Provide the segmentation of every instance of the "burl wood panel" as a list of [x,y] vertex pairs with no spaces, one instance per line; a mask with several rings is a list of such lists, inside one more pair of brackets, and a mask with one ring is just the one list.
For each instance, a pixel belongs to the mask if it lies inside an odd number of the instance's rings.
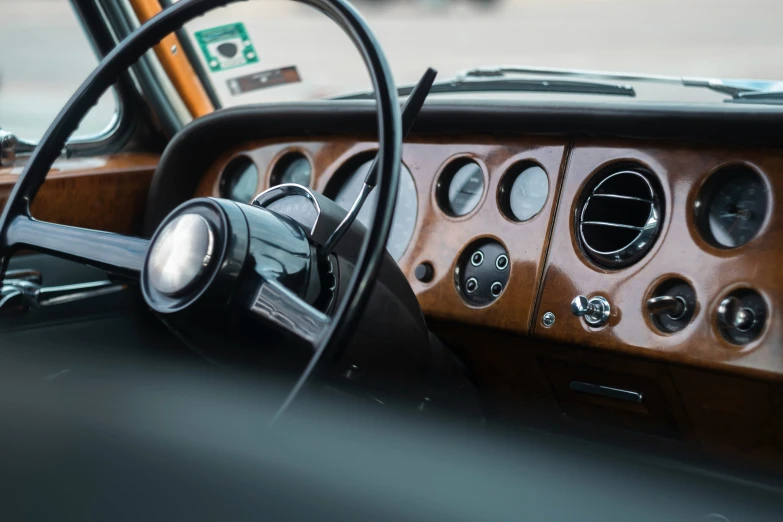
[[[544,341],[450,322],[431,321],[430,328],[457,352],[470,368],[479,387],[486,395],[488,411],[494,416],[521,420],[526,424],[540,420],[557,423],[572,422],[608,425],[663,439],[675,440],[690,446],[695,444],[692,429],[667,366],[663,364],[569,345]],[[641,404],[576,393],[567,388],[571,380],[641,392],[645,398]]]
[[671,373],[684,404],[699,443],[709,452],[720,455],[727,455],[778,470],[783,469],[783,384],[713,373],[700,370],[672,367]]
[[[559,189],[560,170],[565,147],[562,139],[535,137],[476,135],[445,139],[438,137],[416,137],[403,145],[403,162],[413,175],[418,195],[418,217],[411,242],[398,264],[407,276],[425,313],[429,316],[523,333],[528,332],[555,200]],[[220,173],[230,160],[241,153],[251,157],[263,175],[258,191],[267,188],[275,161],[288,151],[299,151],[311,159],[315,174],[314,190],[324,191],[334,175],[356,156],[374,150],[377,145],[363,137],[337,137],[328,139],[258,141],[244,145],[226,153],[212,167],[202,181],[197,196],[218,195]],[[476,239],[492,237],[506,246],[511,261],[509,286],[492,305],[480,308],[466,304],[455,289],[454,278],[455,265],[463,249]],[[518,223],[504,217],[497,205],[498,185],[504,173],[513,165],[522,161],[537,163],[546,171],[549,179],[549,195],[543,210],[529,221]],[[466,216],[456,218],[446,215],[436,203],[436,187],[440,172],[448,162],[459,157],[471,157],[481,166],[485,176],[485,192],[477,208]],[[428,284],[419,282],[414,276],[415,267],[423,262],[430,262],[434,268],[434,279]]]
[[[663,447],[702,451],[720,458],[778,471],[783,470],[783,383],[667,364],[605,350],[514,335],[451,322],[431,321],[428,326],[457,352],[471,370],[474,380],[484,395],[486,409],[491,418],[515,421],[527,426],[539,423],[578,431],[595,425],[612,426],[621,429],[624,436],[632,432],[658,435],[647,441]],[[562,383],[570,378],[642,392],[645,397],[641,411],[623,410],[621,403],[563,394]],[[552,367],[551,360],[572,369],[567,374]],[[675,428],[675,434],[663,431],[669,426]]]
[[[778,195],[783,193],[783,151],[699,147],[687,145],[585,139],[577,142],[570,156],[562,192],[562,202],[556,218],[534,330],[535,335],[548,339],[707,367],[744,372],[770,378],[783,378],[783,324],[779,305],[783,296],[783,235],[783,213],[778,211]],[[598,268],[585,258],[578,248],[572,220],[579,193],[592,174],[613,162],[636,161],[656,174],[662,185],[666,208],[660,236],[652,249],[642,261],[623,270],[609,271]],[[771,215],[756,238],[738,249],[721,250],[708,245],[697,231],[693,208],[700,189],[711,173],[724,165],[748,164],[763,174],[769,186]],[[730,291],[740,287],[750,287],[761,293],[767,301],[769,316],[765,332],[754,343],[739,347],[728,343],[716,328],[716,311],[720,302]],[[691,283],[696,292],[699,307],[691,324],[678,334],[665,334],[654,328],[644,307],[645,301],[660,282],[675,275]],[[580,294],[589,296],[602,295],[611,302],[612,312],[608,326],[593,329],[570,312],[570,300]],[[555,325],[547,330],[539,322],[544,312],[554,312],[557,318]]]
[[[150,183],[159,159],[157,155],[141,153],[122,153],[109,156],[58,160],[49,173],[32,206],[32,215],[40,220],[131,235],[135,234],[142,219]],[[21,171],[20,167],[0,169],[0,205],[4,205]]]

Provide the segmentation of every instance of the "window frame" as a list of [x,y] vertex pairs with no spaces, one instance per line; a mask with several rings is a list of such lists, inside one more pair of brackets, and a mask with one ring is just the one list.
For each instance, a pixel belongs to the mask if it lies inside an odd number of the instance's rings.
[[[135,125],[135,119],[127,108],[133,105],[129,93],[134,92],[131,78],[123,78],[109,90],[115,101],[115,112],[103,130],[93,134],[69,137],[64,147],[62,157],[91,155],[119,150],[128,140]],[[68,0],[76,18],[99,63],[116,44],[116,40],[107,20],[96,4],[90,0]],[[16,157],[24,162],[40,143],[40,139],[32,140],[18,138],[15,149]],[[5,128],[5,132],[16,135],[13,128]]]

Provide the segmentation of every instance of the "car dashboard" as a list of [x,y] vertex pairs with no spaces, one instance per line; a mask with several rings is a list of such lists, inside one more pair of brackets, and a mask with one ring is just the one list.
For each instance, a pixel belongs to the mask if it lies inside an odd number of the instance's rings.
[[[775,110],[692,106],[686,108],[435,103],[427,106],[403,147],[398,204],[387,248],[411,284],[432,330],[454,347],[472,371],[491,413],[512,421],[535,419],[621,430],[647,440],[678,444],[771,465],[783,456],[783,431],[779,385],[783,372],[780,257],[783,220],[775,199],[783,190],[783,155],[772,134],[781,115]],[[152,189],[148,225],[183,197],[216,196],[247,202],[271,186],[301,183],[349,208],[376,149],[372,103],[336,102],[230,109],[200,119],[178,136],[162,158]]]

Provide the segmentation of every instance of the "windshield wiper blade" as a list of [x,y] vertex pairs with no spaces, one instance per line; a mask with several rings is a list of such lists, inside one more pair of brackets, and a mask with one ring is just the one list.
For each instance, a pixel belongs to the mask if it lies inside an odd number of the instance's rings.
[[[465,92],[523,92],[544,93],[551,92],[571,94],[611,95],[633,97],[637,94],[631,86],[590,81],[506,78],[472,79],[458,78],[452,81],[435,83],[430,92],[444,94]],[[374,93],[369,92],[339,96],[333,99],[342,100],[375,99]],[[403,96],[409,95],[415,86],[405,86],[398,88],[398,95]]]
[[553,76],[614,81],[632,81],[704,88],[728,95],[734,98],[743,93],[757,92],[757,89],[740,85],[740,81],[732,82],[709,78],[694,78],[674,76],[610,72],[573,69],[538,67],[500,66],[496,67],[485,67],[470,69],[460,73],[457,78],[484,78],[537,75],[542,76]]
[[732,100],[726,100],[735,103],[745,103],[752,104],[750,103],[769,104],[779,104],[783,105],[783,91],[779,90],[770,90],[768,91],[753,91],[740,93],[732,98]]

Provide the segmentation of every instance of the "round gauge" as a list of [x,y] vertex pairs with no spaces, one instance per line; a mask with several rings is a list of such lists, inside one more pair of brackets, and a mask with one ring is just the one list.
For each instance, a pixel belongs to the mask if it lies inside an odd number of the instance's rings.
[[257,168],[253,161],[244,156],[239,156],[231,161],[225,168],[220,179],[220,186],[219,190],[221,197],[244,203],[249,203],[254,197],[257,191],[259,180],[259,173]]
[[[406,249],[412,237],[416,222],[418,200],[413,178],[409,170],[403,165],[400,170],[400,179],[395,211],[388,241],[386,246],[389,253],[395,260],[399,260]],[[372,159],[362,164],[345,179],[333,200],[347,210],[351,208],[356,198],[359,194],[372,161]],[[360,222],[367,225],[377,204],[378,191],[373,189],[358,216]]]
[[309,188],[312,174],[312,167],[310,161],[303,154],[296,152],[292,152],[285,155],[277,161],[273,170],[271,178],[271,185],[276,186],[282,184],[298,184]]
[[438,183],[437,196],[440,206],[447,214],[457,217],[466,215],[476,208],[484,192],[484,175],[480,166],[475,162],[468,160],[457,160],[445,168]]
[[548,196],[549,182],[546,172],[540,166],[528,164],[516,167],[507,174],[500,188],[500,207],[509,218],[520,222],[529,220],[539,213],[545,205]]
[[766,184],[758,173],[745,167],[733,167],[714,174],[707,182],[697,203],[696,212],[699,227],[706,240],[715,246],[722,248],[735,248],[743,245],[755,237],[761,228],[766,217],[769,197]]

